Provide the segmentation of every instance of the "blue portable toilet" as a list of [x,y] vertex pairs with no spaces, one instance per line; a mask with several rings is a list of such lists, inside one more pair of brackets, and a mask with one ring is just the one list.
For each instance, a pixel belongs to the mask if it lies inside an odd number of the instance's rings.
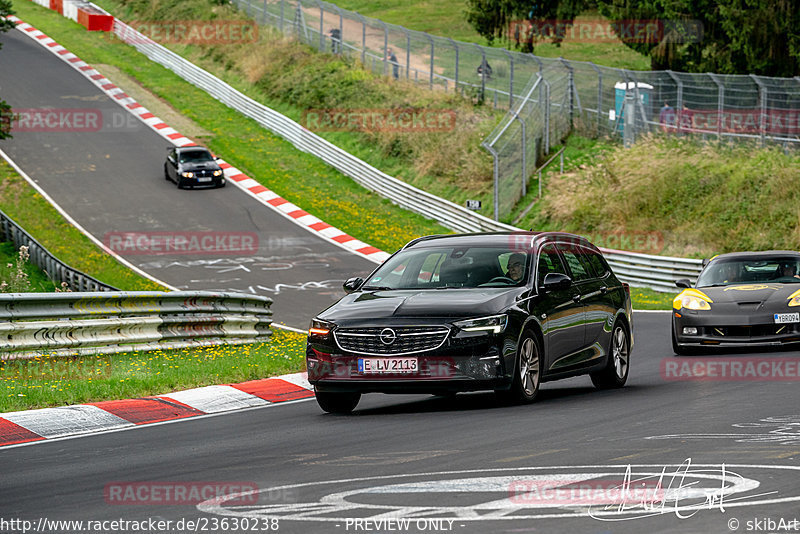
[[624,125],[624,114],[623,105],[627,91],[634,91],[638,90],[641,105],[645,111],[647,117],[650,119],[652,115],[651,108],[650,108],[653,89],[652,85],[642,82],[617,82],[615,85],[615,109],[613,119],[610,115],[609,120],[616,121],[616,131],[622,134]]

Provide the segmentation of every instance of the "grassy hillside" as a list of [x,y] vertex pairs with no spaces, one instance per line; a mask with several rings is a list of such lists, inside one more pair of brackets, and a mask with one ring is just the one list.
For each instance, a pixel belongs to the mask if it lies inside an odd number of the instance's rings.
[[785,155],[778,147],[762,149],[744,145],[698,144],[687,139],[648,139],[627,150],[617,146],[595,147],[594,161],[575,168],[563,175],[549,173],[546,179],[547,195],[522,224],[540,229],[555,228],[583,233],[612,232],[662,232],[664,239],[663,255],[709,257],[715,254],[737,250],[800,249],[800,211],[795,200],[800,196],[800,155]]

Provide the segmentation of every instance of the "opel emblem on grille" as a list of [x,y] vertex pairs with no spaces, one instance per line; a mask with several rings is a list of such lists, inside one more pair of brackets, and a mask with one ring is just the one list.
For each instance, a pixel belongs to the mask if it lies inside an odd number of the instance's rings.
[[389,345],[393,344],[397,337],[397,336],[394,330],[390,328],[384,328],[380,333],[379,337],[381,342],[385,345]]

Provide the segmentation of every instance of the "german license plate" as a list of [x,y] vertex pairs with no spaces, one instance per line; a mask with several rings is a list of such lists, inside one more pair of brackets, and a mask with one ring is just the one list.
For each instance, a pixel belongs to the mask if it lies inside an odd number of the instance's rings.
[[209,177],[198,177],[197,180],[199,182],[211,182],[213,178]]
[[796,312],[794,313],[778,313],[774,314],[774,321],[776,324],[791,323],[796,323],[800,322],[800,312]]
[[418,372],[418,358],[360,358],[358,361],[358,369],[360,374],[397,374],[414,373]]

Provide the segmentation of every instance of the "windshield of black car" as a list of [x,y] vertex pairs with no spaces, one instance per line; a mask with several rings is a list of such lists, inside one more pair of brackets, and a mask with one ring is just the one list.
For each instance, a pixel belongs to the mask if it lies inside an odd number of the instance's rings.
[[181,152],[179,156],[180,163],[200,163],[214,161],[214,159],[208,151],[200,150],[193,151]]
[[529,255],[525,252],[506,247],[474,247],[439,247],[413,248],[399,252],[378,269],[366,283],[362,289],[428,289],[451,288],[501,287],[523,286],[528,277]]
[[800,283],[800,257],[784,257],[754,258],[712,261],[703,271],[698,279],[697,287],[724,286],[742,283]]

